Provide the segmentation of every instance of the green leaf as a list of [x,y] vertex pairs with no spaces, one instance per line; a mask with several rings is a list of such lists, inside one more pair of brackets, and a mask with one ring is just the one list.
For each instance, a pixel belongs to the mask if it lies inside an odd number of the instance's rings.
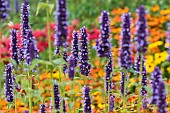
[[66,64],[65,60],[63,58],[59,58],[52,61],[52,62],[57,65],[61,65]]
[[50,14],[51,14],[53,9],[55,5],[53,4],[48,4]]
[[13,59],[11,59],[11,62],[15,69],[17,68],[17,64],[15,60]]
[[39,10],[43,7],[44,8],[48,7],[48,4],[47,3],[39,2],[37,6],[36,16],[37,14],[38,16]]

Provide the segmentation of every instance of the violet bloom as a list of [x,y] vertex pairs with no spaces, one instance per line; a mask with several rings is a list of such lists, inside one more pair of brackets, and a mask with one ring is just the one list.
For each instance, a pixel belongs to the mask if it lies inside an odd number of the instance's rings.
[[144,97],[142,101],[142,109],[147,109],[148,108],[147,104],[148,102],[146,97]]
[[[120,65],[122,68],[123,69],[130,69],[131,67],[131,59],[130,44],[131,40],[130,29],[130,15],[128,14],[123,14],[122,17],[122,33],[121,31],[122,39],[121,44],[120,57],[119,61]],[[121,93],[124,94],[124,87],[126,76],[124,72],[122,72],[121,83],[120,82],[121,86]]]
[[109,14],[108,12],[104,10],[105,11],[102,11],[100,19],[100,34],[101,32],[100,37],[97,41],[96,44],[96,51],[98,52],[98,56],[101,57],[108,57],[110,53],[110,50],[111,46],[109,37],[110,27],[109,27],[110,25]]
[[[65,62],[68,62],[67,56],[68,58],[67,51],[64,52],[63,53],[63,60],[64,58]],[[67,65],[65,63],[63,66],[63,73],[65,74],[67,71]]]
[[136,26],[136,30],[137,30],[135,39],[136,41],[136,45],[138,53],[140,53],[144,54],[147,50],[148,42],[147,44],[146,38],[148,34],[147,26],[146,22],[146,18],[145,17],[146,13],[145,9],[143,5],[142,4],[138,10],[137,9],[138,16],[138,20],[136,24],[137,28]]
[[24,113],[29,113],[29,111],[27,110],[25,110]]
[[60,98],[59,85],[54,85],[54,96],[55,106],[55,110],[56,108],[59,112],[60,108]]
[[165,85],[163,81],[161,81],[160,83],[159,81],[158,95],[159,97],[157,103],[158,109],[158,113],[167,113],[166,106],[167,108],[166,94]]
[[18,43],[17,34],[15,29],[11,30],[11,35],[10,40],[11,40],[10,44],[11,48],[10,47],[11,53],[11,58],[16,61],[17,64],[19,64],[19,60],[18,55],[19,55],[18,51],[19,51],[18,47]]
[[106,66],[106,91],[107,93],[111,82],[110,80],[111,78],[110,77],[113,69],[112,66],[112,56],[110,52],[109,60],[108,64]]
[[170,22],[168,22],[167,25],[167,29],[166,36],[167,34],[166,38],[166,42],[168,45],[167,49],[168,47],[168,54],[167,61],[170,61]]
[[68,75],[71,80],[75,79],[74,78],[75,68],[75,58],[72,54],[69,59],[69,63],[68,66],[69,64],[68,69]]
[[30,8],[27,2],[23,2],[21,8],[22,13],[21,16],[21,20],[22,24],[21,27],[22,29],[21,34],[22,38],[22,42],[21,46],[23,50],[19,51],[23,54],[20,54],[24,59],[20,59],[23,60],[25,59],[26,55],[24,55],[28,52],[26,52],[26,48],[28,40],[27,36],[30,28],[29,21],[29,15],[30,17],[29,12],[29,8]]
[[151,81],[152,91],[151,102],[149,103],[153,104],[157,104],[156,103],[158,99],[159,94],[158,96],[159,82],[163,81],[162,80],[162,77],[161,72],[159,68],[160,67],[155,67],[154,72],[153,71],[151,75],[152,75],[151,79],[152,77]]
[[9,17],[8,12],[8,2],[4,0],[0,0],[0,19],[7,19]]
[[141,86],[142,84],[141,94],[142,96],[146,96],[147,95],[147,91],[145,87],[147,86],[147,78],[146,69],[143,65],[142,73],[142,77]]
[[88,75],[90,72],[91,65],[88,63],[89,58],[88,55],[88,42],[86,28],[84,27],[82,28],[81,29],[81,39],[80,43],[81,41],[80,54],[80,63],[81,61],[80,68],[80,73],[83,75],[88,76]]
[[14,98],[13,89],[13,83],[12,70],[12,65],[11,64],[7,64],[5,68],[5,72],[6,84],[5,82],[6,88],[5,86],[6,91],[5,96],[6,94],[6,101],[9,102],[13,102]]
[[92,113],[91,106],[91,101],[89,93],[90,93],[90,89],[87,85],[86,87],[85,85],[83,94],[84,100],[84,113]]
[[67,13],[66,4],[66,0],[56,0],[57,2],[57,27],[55,37],[56,53],[57,55],[59,52],[59,48],[62,47],[66,47],[68,46],[67,39],[67,23],[68,25],[67,18]]
[[30,65],[33,60],[33,59],[38,58],[38,50],[36,44],[35,38],[34,38],[31,30],[29,30],[28,33],[27,38],[28,38],[27,42],[28,41],[26,45],[26,61],[27,65]]
[[63,101],[63,113],[66,113],[66,103],[64,98]]
[[40,107],[40,113],[46,113],[46,108],[45,104],[41,104]]
[[15,7],[15,13],[16,15],[19,11],[19,6],[20,8],[19,1],[20,0],[16,0],[14,1]]
[[72,49],[73,55],[75,59],[75,66],[77,66],[78,58],[79,47],[78,46],[78,32],[74,31],[73,31],[72,35],[73,39],[72,44]]
[[113,112],[114,108],[114,96],[112,95],[110,95],[110,102],[109,100],[110,104],[110,110],[109,108],[110,112]]

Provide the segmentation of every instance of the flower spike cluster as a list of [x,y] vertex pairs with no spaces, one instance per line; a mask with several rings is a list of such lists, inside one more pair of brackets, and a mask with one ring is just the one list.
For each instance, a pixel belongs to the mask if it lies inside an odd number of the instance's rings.
[[59,52],[59,48],[62,47],[67,47],[68,43],[67,45],[67,23],[68,25],[67,18],[67,13],[66,4],[66,0],[57,0],[57,26],[55,38],[56,51],[55,51],[57,55]]
[[[131,68],[131,59],[130,44],[131,40],[130,29],[130,15],[128,14],[123,14],[122,17],[122,30],[121,34],[122,38],[121,44],[120,57],[119,61],[120,65],[122,68],[123,69],[127,69]],[[121,75],[122,75],[121,80],[121,93],[124,94],[124,85],[126,80],[126,76],[124,72],[122,72]]]
[[151,102],[149,103],[154,104],[158,104],[156,103],[158,99],[158,94],[159,84],[162,80],[162,77],[161,72],[159,68],[160,67],[155,67],[154,72],[150,75],[152,75],[151,85],[152,87],[152,91]]
[[72,54],[69,59],[68,75],[71,80],[75,79],[74,78],[75,68],[75,58]]
[[90,72],[91,65],[88,63],[89,58],[88,55],[88,42],[86,28],[84,27],[82,28],[81,29],[81,44],[80,51],[81,49],[80,54],[80,63],[81,61],[80,67],[80,71],[82,75],[88,76],[88,75]]
[[54,85],[54,95],[55,105],[55,109],[60,110],[60,98],[59,85]]
[[14,28],[12,31],[11,29],[11,38],[10,36],[11,44],[10,42],[11,49],[10,47],[11,51],[11,58],[16,61],[17,64],[19,64],[19,58],[18,54],[19,56],[18,50],[19,52],[18,45],[17,32]]
[[78,46],[78,32],[74,31],[73,30],[72,37],[73,37],[72,46],[73,55],[75,59],[75,66],[77,66],[78,58],[79,47]]
[[0,19],[7,19],[9,15],[8,14],[9,9],[8,8],[8,2],[4,0],[0,0]]
[[33,59],[38,58],[38,50],[36,44],[35,38],[34,38],[31,30],[29,30],[28,33],[27,38],[28,36],[28,40],[26,41],[28,41],[26,45],[26,61],[27,65],[30,65]]
[[21,44],[22,50],[20,52],[21,60],[23,61],[25,59],[26,49],[27,44],[28,40],[28,37],[27,37],[29,29],[30,29],[29,20],[29,15],[30,17],[29,12],[29,8],[30,8],[27,2],[23,2],[22,5],[21,10],[22,12],[21,17],[21,21],[22,25],[21,26],[22,30],[21,34],[22,38],[22,46]]
[[40,107],[40,113],[46,113],[46,108],[45,104],[41,104]]
[[7,64],[5,69],[5,73],[6,77],[5,75],[6,81],[6,85],[5,90],[6,88],[6,94],[5,92],[6,96],[6,101],[9,102],[13,102],[14,98],[13,89],[13,81],[12,72],[13,68],[12,70],[12,65],[11,64]]
[[91,102],[89,92],[90,94],[90,88],[87,86],[85,86],[84,89],[84,94],[83,92],[84,98],[84,113],[92,113],[91,106]]
[[166,44],[168,45],[167,49],[168,47],[168,54],[167,61],[170,61],[170,22],[168,22],[167,25],[167,30],[166,35],[167,33],[166,40]]
[[136,41],[136,45],[138,53],[145,53],[147,50],[148,42],[147,44],[146,38],[148,34],[147,26],[146,22],[146,18],[145,17],[146,13],[145,9],[143,5],[142,4],[138,10],[137,9],[138,15],[138,20],[136,24],[137,24],[136,30],[137,30],[135,39]]
[[109,14],[108,12],[104,10],[105,11],[102,11],[100,19],[100,33],[101,31],[100,38],[97,40],[96,45],[96,51],[98,52],[98,56],[101,57],[108,57],[110,53],[110,50],[111,46],[109,37],[110,27],[109,27],[110,25]]

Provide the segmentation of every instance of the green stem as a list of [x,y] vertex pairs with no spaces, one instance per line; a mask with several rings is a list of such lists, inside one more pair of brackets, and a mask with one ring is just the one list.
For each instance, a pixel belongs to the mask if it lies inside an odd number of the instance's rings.
[[[105,89],[105,94],[104,98],[105,96],[104,100],[105,108],[105,113],[107,113],[107,102],[106,97],[107,99],[107,93]],[[106,87],[106,79],[104,77],[104,90]]]
[[138,94],[138,100],[137,109],[137,113],[140,113],[140,106],[141,98],[140,94],[141,90],[141,84],[140,83],[142,82],[140,82],[142,75],[142,66],[143,68],[142,57],[143,57],[141,53],[140,54],[140,70],[139,81]]
[[127,83],[126,78],[127,74],[127,70],[125,70],[124,75],[124,81],[123,79],[124,83],[123,98],[123,110],[125,113],[126,107],[126,96],[125,92],[126,94]]
[[[50,31],[50,26],[49,13],[49,9],[47,6],[46,10],[47,22],[47,31],[48,43],[48,47],[49,51],[48,49],[49,53],[49,60],[52,65],[52,49],[51,44]],[[50,79],[52,86],[52,113],[55,112],[55,107],[54,94],[54,90],[53,86],[54,86],[52,75],[52,66],[50,66]],[[46,0],[47,5],[49,1],[50,0]]]
[[29,112],[32,113],[32,75],[29,74],[29,71],[28,73],[29,85]]
[[17,113],[17,90],[15,88],[15,113]]
[[72,95],[73,101],[73,106],[74,104],[73,109],[74,113],[75,113],[75,102],[76,104],[75,99],[75,95],[74,84],[74,80],[72,81],[72,85],[73,95],[72,93],[73,97]]

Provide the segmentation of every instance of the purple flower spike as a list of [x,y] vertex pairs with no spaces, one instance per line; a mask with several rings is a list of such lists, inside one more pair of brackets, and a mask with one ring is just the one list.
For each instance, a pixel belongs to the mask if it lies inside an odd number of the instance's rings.
[[68,22],[67,21],[67,13],[66,4],[66,0],[56,0],[57,2],[57,26],[55,38],[56,52],[57,55],[59,52],[59,48],[62,47],[66,47],[68,46],[67,39],[67,26]]
[[27,52],[26,57],[27,65],[30,65],[33,59],[38,58],[38,50],[36,44],[35,38],[34,38],[31,30],[29,30],[28,34],[27,38],[28,36],[28,40],[26,41],[28,41],[26,45],[26,54]]
[[26,54],[25,56],[26,52],[27,54],[26,49],[26,45],[28,41],[28,40],[27,36],[30,28],[29,21],[29,15],[30,17],[29,12],[29,8],[30,8],[27,2],[23,2],[25,3],[22,3],[22,7],[21,8],[22,12],[21,17],[22,27],[21,25],[22,30],[21,34],[22,38],[22,45],[21,46],[23,50],[21,50],[22,52],[21,53],[23,54],[20,54],[24,59],[20,59],[23,60],[25,59]]
[[160,67],[155,67],[154,72],[150,75],[152,75],[151,85],[152,87],[152,91],[151,102],[149,103],[153,104],[157,104],[156,103],[158,99],[158,95],[159,83],[160,82],[162,81],[162,77],[161,72],[159,68]]
[[16,15],[19,11],[19,1],[17,0],[14,1],[15,7],[15,13]]
[[98,52],[98,56],[101,57],[108,57],[110,53],[110,50],[111,46],[109,37],[110,27],[109,27],[110,25],[109,14],[108,12],[104,10],[105,11],[102,11],[100,19],[100,33],[101,31],[100,38],[97,40],[96,45],[96,51]]
[[75,60],[75,66],[77,66],[78,58],[79,47],[78,46],[78,32],[74,31],[73,30],[72,38],[73,36],[72,46],[72,50]]
[[8,2],[4,0],[0,0],[0,18],[3,19],[7,19],[9,17],[8,12]]
[[148,108],[147,103],[148,105],[148,102],[146,97],[144,97],[142,101],[142,109],[147,109]]
[[[66,61],[64,62],[68,62],[67,58],[68,58],[67,52],[66,50],[63,54],[63,59]],[[67,71],[67,65],[65,63],[63,66],[63,73],[65,74]]]
[[[131,40],[130,29],[130,15],[128,14],[123,14],[122,17],[122,33],[121,31],[122,39],[121,44],[120,57],[119,61],[120,65],[122,68],[123,69],[130,69],[131,67],[131,59],[130,44]],[[124,94],[124,85],[126,80],[126,76],[125,73],[122,72],[121,83],[120,82],[121,86],[121,93]]]
[[107,65],[106,66],[106,91],[107,93],[111,82],[110,80],[110,76],[112,72],[113,68],[112,67],[112,55],[110,53],[109,61]]
[[110,110],[109,108],[110,112],[113,112],[114,108],[114,96],[112,95],[110,95]]
[[158,93],[159,97],[157,103],[158,109],[158,113],[167,113],[166,106],[167,108],[167,104],[166,97],[165,85],[163,81],[162,80],[159,84]]
[[90,93],[90,88],[87,86],[85,86],[84,89],[84,113],[92,113],[91,106],[91,101],[89,93]]
[[25,110],[24,113],[29,113],[29,111],[27,110]]
[[167,34],[166,38],[166,42],[168,45],[167,49],[168,47],[168,54],[167,61],[170,61],[170,45],[169,47],[170,43],[170,22],[168,22],[167,25],[167,29],[166,36]]
[[11,44],[10,42],[11,49],[10,47],[11,51],[11,58],[16,61],[17,64],[19,64],[19,60],[18,55],[19,55],[18,50],[19,52],[18,46],[18,42],[16,30],[12,29],[14,30],[11,30],[11,38],[10,36]]
[[143,65],[142,73],[142,77],[141,86],[142,84],[141,94],[142,96],[146,96],[147,95],[147,91],[145,87],[147,86],[147,78],[146,69]]
[[11,64],[7,64],[5,69],[5,73],[6,77],[5,75],[6,79],[6,88],[5,86],[6,92],[6,101],[9,102],[13,102],[14,97],[13,90],[13,83],[12,70],[12,65]]
[[127,69],[131,68],[131,59],[130,44],[131,40],[130,29],[130,15],[128,14],[123,14],[122,17],[122,33],[121,31],[122,39],[121,44],[120,57],[119,62],[121,66],[123,69]]
[[136,24],[137,28],[136,26],[137,31],[135,39],[136,41],[136,45],[138,53],[145,53],[147,50],[148,42],[147,44],[146,38],[148,34],[147,26],[146,22],[146,18],[145,17],[146,13],[145,9],[143,5],[142,4],[138,10],[137,9],[138,14],[138,18],[139,17],[137,22]]
[[80,51],[81,49],[80,54],[80,63],[81,61],[80,68],[80,73],[83,75],[88,76],[88,75],[90,72],[91,65],[88,63],[89,58],[88,55],[88,42],[86,28],[84,27],[82,28],[81,29],[81,44]]
[[66,103],[64,98],[63,101],[63,113],[64,113],[68,112],[66,110]]
[[60,98],[59,85],[54,85],[54,94],[55,106],[55,110],[56,108],[59,112],[60,108]]
[[40,107],[40,113],[46,113],[46,108],[45,104],[41,104]]
[[74,78],[75,68],[75,58],[72,54],[69,59],[68,75],[71,80],[75,79]]

